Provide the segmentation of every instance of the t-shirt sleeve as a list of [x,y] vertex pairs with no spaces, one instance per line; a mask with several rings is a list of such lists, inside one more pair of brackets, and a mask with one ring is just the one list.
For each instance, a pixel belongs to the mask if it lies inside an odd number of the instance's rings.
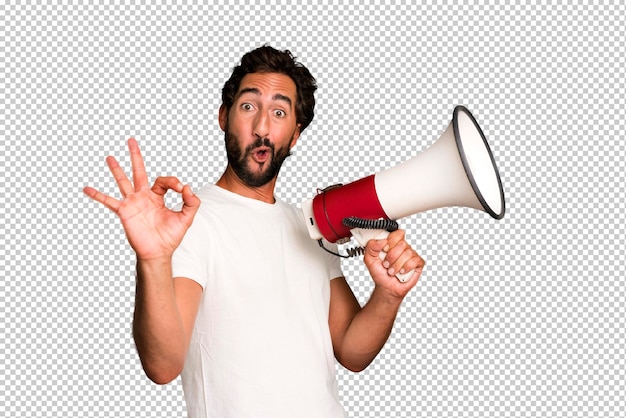
[[[329,270],[329,279],[332,280],[340,277],[344,277],[341,267],[341,258],[335,255],[326,252],[325,256],[327,257],[327,262]],[[325,241],[324,246],[331,251],[337,253],[338,249],[336,244]]]
[[208,280],[208,265],[207,254],[209,254],[209,243],[207,239],[207,226],[198,212],[192,224],[186,233],[181,243],[174,253],[172,259],[172,271],[173,277],[184,277],[195,281],[204,288]]

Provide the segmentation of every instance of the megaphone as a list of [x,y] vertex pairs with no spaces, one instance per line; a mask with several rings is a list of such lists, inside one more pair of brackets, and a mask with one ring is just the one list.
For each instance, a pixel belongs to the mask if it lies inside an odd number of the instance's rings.
[[455,206],[474,208],[485,212],[497,219],[501,219],[506,211],[502,183],[493,155],[482,130],[469,110],[461,105],[454,108],[452,120],[438,140],[426,150],[409,160],[396,166],[345,185],[327,188],[301,205],[310,237],[317,240],[324,239],[332,243],[354,236],[362,246],[373,236],[356,235],[353,227],[344,225],[345,218],[355,217],[367,220],[388,219],[394,220],[432,209]]

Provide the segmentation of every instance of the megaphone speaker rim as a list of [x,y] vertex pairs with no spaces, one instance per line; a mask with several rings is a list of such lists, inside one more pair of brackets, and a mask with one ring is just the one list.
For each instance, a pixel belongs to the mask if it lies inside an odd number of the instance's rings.
[[[455,107],[453,114],[453,122],[454,136],[465,171],[469,181],[475,193],[477,198],[485,211],[491,216],[496,219],[502,219],[505,213],[505,204],[504,193],[500,175],[491,149],[483,132],[473,115],[466,107],[460,105]],[[485,151],[488,153],[497,182],[497,187],[499,188],[500,206],[501,210],[497,213],[491,206],[483,195],[472,171],[471,166],[461,136],[458,117],[460,112],[465,113],[470,119],[482,139]]]

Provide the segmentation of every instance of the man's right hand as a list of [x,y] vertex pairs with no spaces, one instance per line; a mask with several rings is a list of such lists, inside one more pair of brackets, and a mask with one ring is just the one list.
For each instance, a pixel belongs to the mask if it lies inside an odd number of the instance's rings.
[[[189,185],[183,185],[176,177],[158,177],[150,189],[148,179],[142,156],[136,140],[131,138],[128,142],[132,165],[133,183],[127,176],[114,157],[109,156],[106,160],[108,166],[117,183],[122,196],[121,200],[106,195],[91,187],[85,187],[84,192],[87,196],[104,205],[118,215],[124,228],[128,241],[135,252],[139,260],[146,261],[169,258],[180,243],[191,224],[200,204],[200,200],[192,191]],[[182,194],[183,206],[180,212],[169,209],[165,204],[164,197],[169,189]]]

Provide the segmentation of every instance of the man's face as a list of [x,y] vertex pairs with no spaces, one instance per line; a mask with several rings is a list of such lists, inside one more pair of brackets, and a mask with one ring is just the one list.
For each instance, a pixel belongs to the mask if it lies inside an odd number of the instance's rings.
[[296,121],[296,86],[292,79],[284,74],[274,73],[251,73],[243,78],[233,104],[228,111],[222,106],[219,117],[220,127],[224,130],[228,163],[240,179],[250,187],[259,187],[268,183],[277,176],[283,162],[290,154],[290,149],[295,145],[300,133],[300,128]]

